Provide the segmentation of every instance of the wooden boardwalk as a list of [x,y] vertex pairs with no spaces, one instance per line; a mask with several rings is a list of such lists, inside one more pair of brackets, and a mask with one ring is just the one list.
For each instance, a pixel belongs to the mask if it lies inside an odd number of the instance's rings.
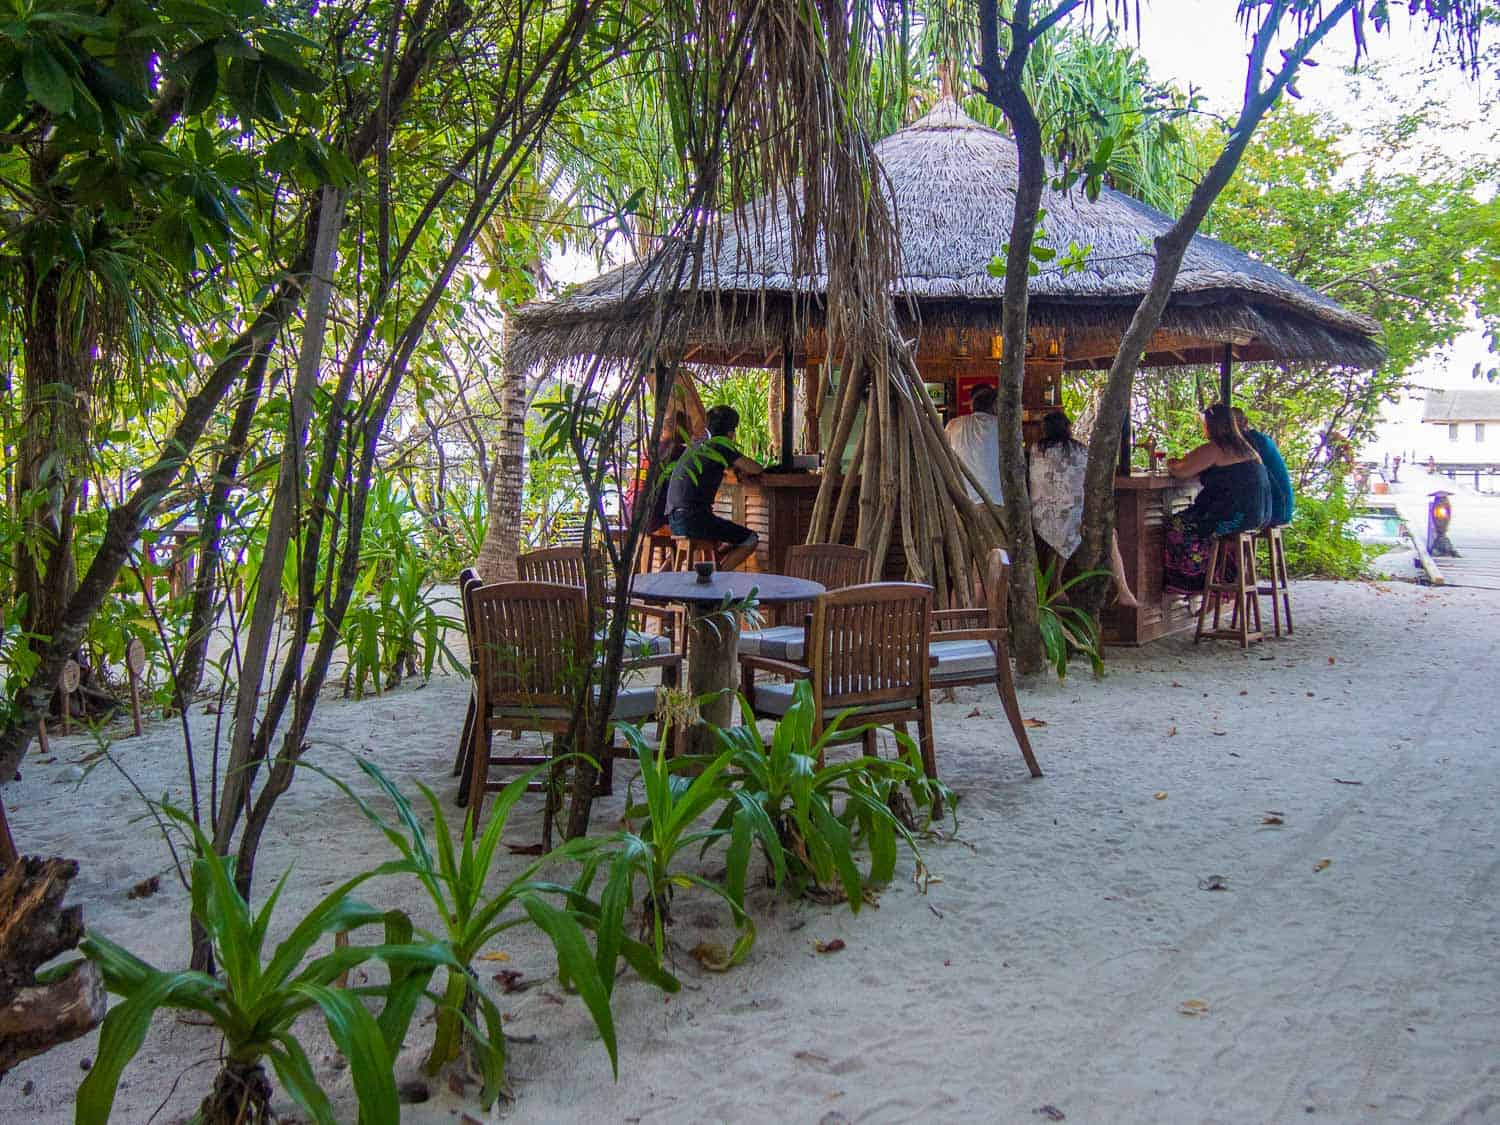
[[1500,548],[1476,547],[1467,549],[1460,545],[1456,548],[1462,553],[1460,558],[1438,558],[1433,560],[1443,576],[1445,585],[1452,587],[1467,587],[1500,590]]

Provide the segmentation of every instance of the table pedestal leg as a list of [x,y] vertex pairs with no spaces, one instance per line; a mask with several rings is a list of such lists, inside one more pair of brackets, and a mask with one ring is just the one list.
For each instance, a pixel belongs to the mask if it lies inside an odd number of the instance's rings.
[[690,754],[716,754],[719,747],[707,724],[728,728],[732,719],[737,666],[738,624],[734,617],[715,607],[706,607],[708,611],[700,614],[696,609],[690,614],[690,642],[688,680],[689,689],[695,698],[714,694],[713,700],[703,704],[700,709],[702,721],[694,724],[687,733],[687,749]]

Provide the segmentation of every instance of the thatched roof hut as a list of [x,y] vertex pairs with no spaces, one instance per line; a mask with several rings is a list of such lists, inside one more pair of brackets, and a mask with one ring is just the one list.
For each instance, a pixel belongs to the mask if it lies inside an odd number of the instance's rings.
[[[999,332],[1003,281],[986,269],[1007,238],[1014,205],[1016,157],[1013,140],[967,117],[952,98],[943,97],[929,114],[876,145],[900,228],[901,260],[894,291],[915,335],[941,328]],[[1383,360],[1375,323],[1229,245],[1200,235],[1191,243],[1147,364],[1218,363],[1228,343],[1239,360],[1297,360],[1372,367]],[[1069,368],[1107,367],[1119,337],[1150,280],[1153,238],[1171,224],[1169,217],[1121,193],[1106,189],[1092,202],[1080,191],[1048,191],[1043,199],[1048,244],[1061,250],[1074,243],[1090,248],[1086,267],[1077,273],[1046,270],[1031,280],[1031,323],[1063,340],[1062,353]],[[698,288],[713,295],[692,331],[687,359],[770,366],[782,352],[796,301],[817,336],[819,296],[827,283],[817,267],[794,275],[785,201],[762,198],[723,226]],[[530,304],[515,314],[517,356],[523,365],[599,353],[605,339],[626,340],[617,327],[647,310],[657,283],[652,262],[625,265],[592,280],[561,299]],[[820,346],[809,339],[796,350],[804,355]]]

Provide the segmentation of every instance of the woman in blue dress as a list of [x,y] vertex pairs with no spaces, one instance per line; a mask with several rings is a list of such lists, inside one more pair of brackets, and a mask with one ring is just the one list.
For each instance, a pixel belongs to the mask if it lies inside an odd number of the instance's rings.
[[1270,519],[1270,486],[1265,466],[1236,423],[1230,407],[1220,402],[1205,409],[1202,416],[1203,430],[1207,441],[1182,458],[1167,461],[1168,472],[1177,479],[1198,478],[1202,488],[1189,507],[1169,517],[1165,525],[1164,586],[1178,593],[1198,593],[1204,589],[1209,551],[1213,537],[1261,529]]

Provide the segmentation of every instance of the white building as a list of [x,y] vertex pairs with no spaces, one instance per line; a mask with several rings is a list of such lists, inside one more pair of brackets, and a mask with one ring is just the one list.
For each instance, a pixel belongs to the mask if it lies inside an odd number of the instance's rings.
[[1439,463],[1500,463],[1500,388],[1464,388],[1460,389],[1432,389],[1426,393],[1422,419],[1423,427],[1428,433],[1417,453],[1419,461],[1431,457]]

